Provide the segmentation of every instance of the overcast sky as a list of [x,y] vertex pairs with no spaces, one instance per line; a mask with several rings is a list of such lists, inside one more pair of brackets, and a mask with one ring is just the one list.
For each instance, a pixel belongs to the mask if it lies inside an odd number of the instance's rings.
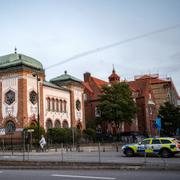
[[[0,56],[14,52],[15,45],[18,52],[32,57],[40,61],[45,68],[68,59],[73,56],[101,47],[123,41],[125,42],[110,48],[75,59],[46,70],[46,79],[48,80],[59,75],[63,74],[66,69],[69,74],[83,80],[83,73],[88,72],[93,76],[107,81],[112,71],[112,64],[114,64],[116,72],[120,75],[122,79],[133,80],[134,76],[152,73],[159,73],[162,78],[171,77],[179,93],[180,93],[180,0],[0,0]],[[161,29],[174,26],[179,25],[177,28],[173,28],[162,32],[127,42],[126,40],[151,32]]]

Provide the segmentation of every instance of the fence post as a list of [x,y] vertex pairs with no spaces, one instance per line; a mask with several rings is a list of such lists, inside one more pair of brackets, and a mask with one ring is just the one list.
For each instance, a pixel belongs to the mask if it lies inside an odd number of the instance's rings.
[[98,144],[98,150],[99,154],[98,152],[99,156],[99,163],[101,163],[100,150],[100,141]]
[[63,163],[63,143],[61,143],[61,160]]
[[29,156],[30,146],[31,145],[27,144],[28,154],[28,159],[29,161]]
[[2,149],[3,147],[3,154],[5,150],[4,143],[4,137],[2,140],[3,145]]
[[11,134],[11,144],[12,156],[13,154],[13,148],[12,135],[12,131]]
[[25,159],[25,131],[23,131],[23,162]]

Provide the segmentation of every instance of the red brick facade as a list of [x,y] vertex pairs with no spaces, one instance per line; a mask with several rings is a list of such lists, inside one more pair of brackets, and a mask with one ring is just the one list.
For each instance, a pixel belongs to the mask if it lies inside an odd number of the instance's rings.
[[[135,121],[130,125],[126,123],[124,125],[124,132],[139,131],[147,135],[156,135],[156,131],[153,126],[153,122],[157,116],[159,106],[165,102],[169,100],[174,104],[179,97],[173,84],[170,79],[160,79],[158,75],[146,75],[137,77],[132,81],[127,82],[132,90],[135,101],[138,108],[138,111],[136,115],[137,119],[137,122]],[[85,104],[85,118],[88,124],[92,124],[95,119],[95,108],[98,103],[98,94],[101,94],[101,86],[109,83],[106,82],[91,76],[90,73],[84,73],[84,83],[85,93],[87,97]],[[114,68],[112,73],[109,77],[109,82],[111,84],[120,80],[120,77],[116,74]],[[169,92],[173,97],[168,97]]]
[[44,97],[43,96],[43,86],[41,82],[39,85],[40,92],[39,90],[40,97],[39,95],[39,100],[40,114],[40,126],[43,127],[44,127],[44,103],[46,102],[43,102]]
[[20,78],[22,79],[18,79],[18,111],[17,115],[18,123],[21,127],[27,127],[29,125],[28,122],[27,106],[27,79],[26,79]]

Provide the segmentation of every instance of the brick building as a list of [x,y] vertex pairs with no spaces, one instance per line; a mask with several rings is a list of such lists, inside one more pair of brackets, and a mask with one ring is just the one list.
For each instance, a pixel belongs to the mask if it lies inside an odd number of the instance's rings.
[[76,127],[84,129],[85,128],[84,107],[83,90],[83,86],[82,81],[70,75],[65,71],[65,73],[49,81],[49,82],[45,80],[45,72],[42,65],[39,61],[35,59],[22,54],[18,54],[15,50],[15,53],[6,55],[0,57],[0,128],[5,130],[6,133],[16,131],[21,131],[22,129],[31,125],[36,125],[38,121],[38,114],[40,126],[44,127],[46,131],[50,127]]
[[[132,95],[137,105],[138,109],[136,116],[131,125],[123,123],[121,128],[121,132],[128,132],[132,131],[141,132],[148,135],[155,135],[157,134],[156,130],[153,126],[153,122],[157,116],[158,110],[161,104],[167,101],[171,102],[175,105],[177,105],[179,98],[179,96],[173,83],[170,78],[165,79],[161,79],[158,74],[149,74],[151,75],[136,76],[133,81],[127,81],[132,91]],[[91,122],[90,125],[94,121],[96,117],[100,115],[96,110],[96,107],[99,101],[98,96],[101,92],[101,86],[107,84],[111,84],[115,82],[121,81],[120,76],[116,74],[115,70],[113,69],[112,73],[109,77],[109,82],[103,81],[94,77],[92,77],[90,73],[84,73],[84,85],[86,98],[85,105],[85,116],[87,122]]]

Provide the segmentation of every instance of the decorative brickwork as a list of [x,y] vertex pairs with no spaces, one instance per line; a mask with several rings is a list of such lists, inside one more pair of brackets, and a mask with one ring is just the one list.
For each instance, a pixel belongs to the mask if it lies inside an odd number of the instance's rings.
[[18,123],[21,124],[21,125],[23,128],[28,126],[29,124],[28,120],[27,107],[27,80],[25,79],[19,79],[18,82],[18,111],[17,115]]
[[40,90],[39,95],[40,93],[39,99],[40,113],[40,126],[43,127],[44,125],[44,103],[45,103],[47,102],[43,102],[43,87],[42,83],[39,84]]
[[14,123],[16,128],[21,128],[21,125],[18,123],[17,122],[15,118],[16,117],[9,116],[5,118],[2,124],[3,127],[6,128],[7,123],[10,121]]

